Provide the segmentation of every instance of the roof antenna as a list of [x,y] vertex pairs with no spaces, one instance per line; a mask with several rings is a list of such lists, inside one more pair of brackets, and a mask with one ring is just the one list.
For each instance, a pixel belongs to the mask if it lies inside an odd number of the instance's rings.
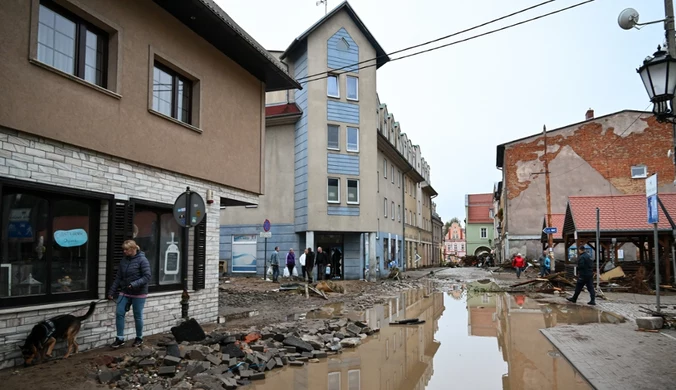
[[325,16],[328,12],[328,0],[318,0],[316,3],[317,6],[321,5],[319,4],[324,4],[325,10]]

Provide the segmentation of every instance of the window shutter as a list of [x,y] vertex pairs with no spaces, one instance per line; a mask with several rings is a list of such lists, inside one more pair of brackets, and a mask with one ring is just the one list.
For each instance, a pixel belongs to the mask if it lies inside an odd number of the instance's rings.
[[106,293],[110,288],[113,281],[116,276],[120,262],[124,255],[121,247],[125,240],[132,239],[133,235],[133,227],[134,205],[126,201],[113,200],[111,204],[109,215],[109,229],[108,252],[106,287]]
[[193,268],[194,272],[193,279],[193,290],[205,289],[206,283],[206,243],[207,221],[207,215],[205,215],[203,219],[194,229],[194,245]]

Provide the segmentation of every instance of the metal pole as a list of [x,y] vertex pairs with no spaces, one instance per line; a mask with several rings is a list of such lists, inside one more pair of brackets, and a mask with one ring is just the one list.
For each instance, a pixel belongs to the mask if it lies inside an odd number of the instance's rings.
[[665,8],[665,20],[664,24],[665,30],[665,34],[668,48],[668,52],[672,57],[676,57],[676,36],[674,20],[674,11],[673,0],[664,0]]
[[659,260],[659,252],[658,229],[658,224],[654,222],[654,233],[653,231],[654,239],[654,245],[655,267],[656,299],[656,303],[657,307],[655,311],[660,312],[660,283]]
[[188,258],[191,222],[191,211],[190,204],[191,192],[190,187],[186,187],[185,212],[185,226],[183,231],[184,235],[183,242],[183,253],[181,257],[183,280],[183,291],[181,304],[182,306],[182,316],[185,320],[189,318],[188,310],[189,312],[189,296],[187,292],[188,288]]
[[597,290],[600,290],[600,251],[599,253],[600,245],[600,210],[597,206],[596,211],[596,223],[597,221],[596,230],[596,246],[595,250],[596,260],[596,275],[597,287],[596,285]]
[[676,231],[674,231],[674,237],[672,237],[671,249],[671,253],[673,269],[674,273],[673,272],[674,284],[676,284]]
[[265,237],[264,240],[264,279],[265,281],[269,280],[267,278],[267,237]]

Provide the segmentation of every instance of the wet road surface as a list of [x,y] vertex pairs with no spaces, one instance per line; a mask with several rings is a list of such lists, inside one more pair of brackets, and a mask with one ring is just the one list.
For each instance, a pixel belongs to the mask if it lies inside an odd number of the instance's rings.
[[[330,318],[343,316],[366,321],[373,326],[381,328],[381,332],[366,340],[359,348],[298,368],[289,367],[269,374],[264,381],[255,383],[252,388],[258,390],[302,390],[306,389],[329,390],[439,390],[453,388],[489,389],[590,389],[589,384],[581,376],[538,330],[565,324],[616,323],[624,321],[623,317],[578,305],[543,304],[524,296],[501,293],[473,293],[457,286],[443,293],[425,289],[405,292],[385,305],[381,305],[363,312],[349,312],[340,304],[333,304],[305,314],[306,318]],[[406,318],[417,318],[426,322],[415,326],[396,326],[389,323]]]

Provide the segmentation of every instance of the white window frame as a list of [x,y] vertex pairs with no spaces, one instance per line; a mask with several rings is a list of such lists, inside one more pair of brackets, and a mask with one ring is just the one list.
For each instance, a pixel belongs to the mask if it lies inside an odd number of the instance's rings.
[[389,206],[387,198],[384,198],[384,217],[387,218],[388,216],[388,208]]
[[391,219],[394,220],[395,220],[395,202],[393,201],[391,201]]
[[[341,185],[341,181],[340,178],[334,177],[328,177],[327,180],[327,203],[335,204],[339,204],[340,202],[340,195],[341,191],[340,189]],[[330,200],[329,197],[329,185],[328,180],[337,180],[338,185],[337,186],[337,200]]]
[[[327,78],[327,96],[329,97],[336,98],[340,99],[340,80],[339,75],[333,74],[329,74]],[[337,95],[333,95],[331,94],[329,89],[330,83],[332,79],[335,79],[336,85]]]
[[487,238],[487,231],[488,229],[484,227],[483,227],[481,228],[480,229],[480,238]]
[[[354,76],[347,76],[346,79],[346,99],[350,101],[359,101],[359,78]],[[351,98],[349,94],[349,80],[351,79],[355,79],[356,83],[356,98]]]
[[[347,191],[346,196],[347,204],[359,204],[360,200],[360,184],[358,179],[347,179],[346,182],[347,182],[346,189]],[[349,196],[350,182],[356,182],[357,187],[356,185],[357,192],[356,197],[356,201],[351,201],[349,200]]]
[[[647,178],[647,167],[648,166],[640,164],[642,165],[635,165],[631,167],[631,177],[635,179],[642,178]],[[634,173],[634,169],[643,169],[643,173],[638,175],[635,175]]]
[[397,206],[398,214],[398,222],[401,222],[401,205],[399,205]]
[[[330,150],[340,151],[340,127],[339,125],[331,124],[327,124],[327,149]],[[337,128],[338,141],[337,142],[337,147],[333,147],[329,145],[329,129],[331,128]]]
[[382,160],[384,161],[383,165],[384,171],[383,170],[384,174],[384,178],[387,179],[387,175],[388,163],[386,159]]
[[391,176],[391,183],[393,184],[395,183],[394,170],[395,172],[393,164],[391,164],[391,170],[390,168]]
[[[346,132],[346,151],[351,152],[359,152],[359,143],[360,145],[359,138],[359,128],[355,127],[348,126]],[[357,137],[356,149],[352,149],[350,148],[349,137],[350,130],[355,130],[356,132]]]

